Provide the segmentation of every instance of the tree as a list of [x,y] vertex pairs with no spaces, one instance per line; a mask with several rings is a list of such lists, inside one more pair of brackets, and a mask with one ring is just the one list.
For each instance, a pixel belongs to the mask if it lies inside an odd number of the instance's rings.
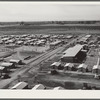
[[20,25],[24,25],[24,24],[23,20],[21,23],[20,21]]

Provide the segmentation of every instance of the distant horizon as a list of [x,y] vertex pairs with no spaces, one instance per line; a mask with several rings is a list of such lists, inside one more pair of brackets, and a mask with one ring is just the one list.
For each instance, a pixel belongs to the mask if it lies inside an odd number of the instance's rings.
[[[54,22],[58,22],[56,21],[61,22],[76,22],[83,21],[81,22],[90,21],[98,21],[96,22],[100,21],[100,20],[71,20],[65,21],[67,20],[62,21],[58,20],[55,20]],[[53,22],[53,21],[54,20],[50,21],[0,21],[0,23],[4,23],[2,22],[6,23],[5,22],[11,23],[9,22]]]

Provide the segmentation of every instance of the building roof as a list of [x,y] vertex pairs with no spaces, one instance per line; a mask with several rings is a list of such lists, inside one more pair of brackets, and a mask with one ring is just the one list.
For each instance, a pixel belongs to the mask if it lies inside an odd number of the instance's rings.
[[98,69],[98,66],[96,65],[94,65],[92,69]]
[[51,64],[51,66],[58,66],[62,64],[59,62],[53,62],[55,63]]
[[50,35],[49,35],[45,35],[41,37],[46,38],[50,37]]
[[35,85],[32,89],[33,90],[41,90],[45,89],[45,86],[41,84],[39,84]]
[[94,65],[92,69],[100,69],[100,66],[96,65]]
[[0,66],[0,70],[3,70],[5,67]]
[[23,43],[23,41],[17,41],[18,44]]
[[83,45],[76,45],[76,46],[69,48],[65,51],[65,55],[61,56],[64,57],[75,57],[79,51],[83,48]]
[[81,64],[77,67],[80,68],[85,68],[86,70],[87,66],[86,64]]
[[9,38],[4,38],[1,40],[9,40]]
[[10,62],[12,62],[19,63],[20,61],[21,60],[11,59],[10,58]]
[[6,67],[8,67],[13,65],[13,63],[5,62],[1,63],[1,66]]
[[66,66],[72,67],[75,65],[71,63],[66,63],[64,67],[68,67]]
[[74,49],[73,48],[73,47],[71,47],[69,48],[62,53],[65,54],[69,51],[68,50]]
[[20,82],[18,83],[14,86],[10,89],[22,89],[28,85],[28,83],[24,82]]
[[82,40],[80,41],[87,41],[89,39],[85,37],[84,37],[80,39]]
[[69,36],[65,37],[69,39],[73,37],[72,35],[68,35]]
[[88,38],[92,36],[90,35],[86,35],[87,36],[84,36]]
[[53,90],[64,90],[64,88],[60,86],[53,88]]

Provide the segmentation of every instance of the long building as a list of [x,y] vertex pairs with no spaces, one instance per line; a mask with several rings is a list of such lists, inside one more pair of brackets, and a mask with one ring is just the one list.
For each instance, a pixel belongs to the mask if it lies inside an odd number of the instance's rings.
[[61,58],[61,61],[66,62],[73,62],[73,63],[82,61],[84,58],[85,56],[86,58],[86,53],[80,50],[84,49],[83,48],[83,45],[76,45],[76,46],[69,48],[65,51],[64,50],[64,54]]
[[59,40],[57,40],[51,43],[50,44],[50,48],[54,48],[54,47],[59,45],[63,42]]

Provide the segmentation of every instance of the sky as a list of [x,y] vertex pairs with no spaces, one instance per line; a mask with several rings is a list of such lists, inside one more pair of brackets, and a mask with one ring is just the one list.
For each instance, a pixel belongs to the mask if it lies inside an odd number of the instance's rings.
[[8,22],[11,21],[69,21],[86,20],[100,20],[100,3],[86,3],[80,2],[82,3],[77,3],[71,2],[73,3],[63,2],[0,2],[0,20],[1,22],[8,21]]

